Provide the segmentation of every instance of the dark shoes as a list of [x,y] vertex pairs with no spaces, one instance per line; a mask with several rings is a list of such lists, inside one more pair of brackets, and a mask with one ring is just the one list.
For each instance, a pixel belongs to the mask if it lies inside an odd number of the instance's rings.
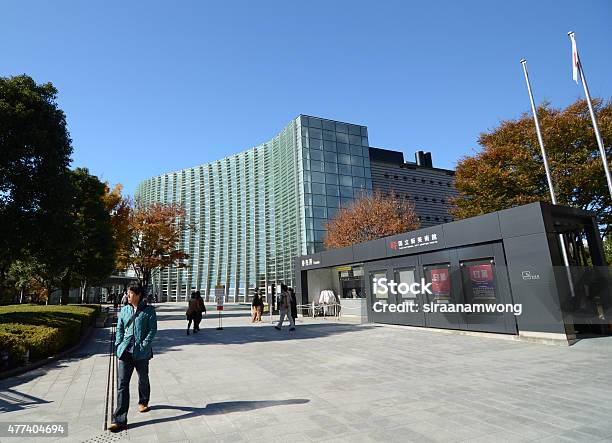
[[145,413],[151,410],[150,409],[148,406],[148,405],[139,404],[138,407],[139,412],[141,413]]
[[282,329],[278,326],[274,326],[275,329],[280,331]]
[[190,333],[188,329],[187,331],[187,335],[190,335]]
[[127,424],[111,423],[112,424],[108,427],[108,431],[112,432],[114,433],[119,432],[127,428]]
[[289,331],[294,331],[295,329],[295,327],[290,327]]

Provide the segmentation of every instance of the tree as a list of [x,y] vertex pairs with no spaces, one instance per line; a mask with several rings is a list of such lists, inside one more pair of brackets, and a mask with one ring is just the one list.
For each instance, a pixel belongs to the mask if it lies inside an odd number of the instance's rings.
[[[452,200],[454,207],[451,211],[456,218],[465,218],[537,201],[551,201],[541,154],[532,116],[526,113],[518,119],[504,121],[490,132],[481,134],[479,140],[482,150],[474,155],[463,157],[458,163],[454,183],[460,195]],[[604,171],[586,101],[579,100],[562,110],[553,108],[547,103],[537,109],[558,203],[595,212],[603,238],[610,229],[612,218],[612,204],[607,187]],[[601,100],[593,100],[609,161],[612,153],[612,102],[605,103]]]
[[25,297],[32,291],[36,292],[40,294],[45,285],[43,278],[44,273],[43,266],[31,257],[24,257],[24,259],[16,260],[12,262],[7,275],[8,279],[19,292],[19,303],[23,303]]
[[41,257],[64,257],[66,243],[62,241],[69,227],[67,207],[63,199],[64,193],[69,186],[68,168],[72,147],[63,111],[58,108],[56,101],[57,91],[51,83],[38,85],[27,74],[13,77],[0,77],[0,287],[4,282],[10,264],[28,251]]
[[79,168],[69,172],[70,186],[63,197],[69,209],[69,228],[63,239],[65,253],[61,256],[54,254],[46,254],[38,259],[47,264],[46,268],[46,277],[61,289],[60,303],[64,304],[68,303],[68,297],[70,288],[79,286],[80,290],[82,303],[88,287],[99,282],[110,275],[114,269],[116,245],[114,241],[110,215],[105,200],[107,185],[99,180],[96,176],[90,175],[86,168]]
[[180,268],[188,266],[186,262],[188,256],[183,250],[179,249],[179,242],[187,230],[196,228],[186,223],[185,211],[180,205],[156,203],[149,206],[136,202],[129,210],[127,228],[128,232],[124,243],[119,246],[119,263],[121,268],[133,270],[142,286],[147,290],[154,270],[171,266]]
[[110,221],[112,232],[113,240],[116,246],[115,253],[115,270],[123,269],[126,266],[121,261],[120,255],[122,250],[120,245],[126,245],[128,241],[130,233],[129,228],[130,201],[122,196],[123,185],[118,184],[112,189],[106,184],[103,199],[107,211],[110,215]]
[[612,233],[608,233],[604,240],[603,239],[604,253],[605,257],[608,264],[612,265]]
[[388,197],[383,196],[378,190],[372,194],[367,194],[360,197],[346,207],[340,208],[336,214],[326,225],[327,232],[324,241],[325,247],[331,249],[344,247],[416,229],[421,226],[412,203],[397,198],[393,193]]
[[115,268],[116,246],[114,239],[110,213],[107,206],[106,193],[108,185],[100,181],[96,176],[90,175],[86,168],[77,168],[72,174],[72,183],[75,190],[74,203],[74,228],[77,235],[77,241],[73,256],[74,260],[70,267],[74,281],[78,281],[81,291],[81,301],[84,302],[85,294],[89,286],[96,284],[110,275]]

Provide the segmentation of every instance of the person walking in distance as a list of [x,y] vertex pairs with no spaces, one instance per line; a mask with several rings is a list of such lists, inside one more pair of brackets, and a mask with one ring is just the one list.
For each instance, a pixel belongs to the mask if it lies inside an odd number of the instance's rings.
[[256,289],[254,295],[252,303],[252,323],[257,322],[261,322],[261,318],[263,311],[264,304],[263,300],[260,295],[259,289]]
[[295,325],[295,321],[298,317],[297,312],[297,300],[296,298],[294,289],[290,287],[288,289],[290,296],[290,315],[294,322],[294,327]]
[[191,296],[186,313],[187,321],[188,319],[187,331],[187,335],[191,334],[190,333],[190,328],[193,320],[194,326],[193,332],[197,333],[196,322],[197,316],[199,309],[199,303],[197,297],[196,292],[192,292]]
[[129,303],[128,292],[126,291],[125,290],[121,299],[121,302],[122,306],[127,306]]
[[127,417],[130,397],[129,388],[131,377],[135,368],[138,375],[139,413],[149,412],[150,389],[149,374],[149,362],[153,355],[152,348],[152,343],[157,331],[157,321],[155,309],[148,305],[141,286],[131,286],[127,293],[129,303],[121,309],[117,320],[115,345],[118,361],[117,384],[117,407],[112,416],[112,423],[108,429],[112,432],[118,432],[127,427]]
[[202,320],[203,315],[206,314],[206,309],[204,301],[202,297],[201,296],[200,291],[196,291],[195,294],[198,305],[194,321],[194,332],[199,332],[200,330],[200,324]]
[[280,331],[285,318],[288,317],[290,324],[290,331],[295,330],[295,322],[293,317],[291,314],[291,304],[292,306],[290,291],[289,293],[288,288],[285,284],[281,284],[281,292],[279,296],[279,300],[280,318],[278,323],[274,328]]

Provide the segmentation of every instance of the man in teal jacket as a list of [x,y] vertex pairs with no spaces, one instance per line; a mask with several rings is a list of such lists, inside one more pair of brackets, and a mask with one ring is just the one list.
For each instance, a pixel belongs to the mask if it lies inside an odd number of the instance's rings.
[[149,411],[150,386],[148,373],[149,367],[149,361],[152,357],[152,343],[157,331],[157,322],[155,309],[148,305],[143,295],[143,288],[135,285],[128,290],[128,304],[121,309],[117,322],[115,343],[117,356],[119,360],[117,378],[117,407],[113,414],[112,423],[109,430],[115,433],[127,427],[127,416],[129,405],[129,386],[131,377],[135,368],[138,374],[139,406],[140,413]]

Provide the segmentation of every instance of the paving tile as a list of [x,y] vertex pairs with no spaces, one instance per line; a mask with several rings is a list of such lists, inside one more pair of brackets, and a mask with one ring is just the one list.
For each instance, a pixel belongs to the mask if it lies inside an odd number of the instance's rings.
[[[612,441],[612,369],[609,364],[612,339],[565,348],[367,325],[362,326],[324,320],[300,319],[296,333],[276,332],[270,324],[250,325],[247,311],[234,310],[224,321],[224,331],[215,331],[215,321],[205,321],[205,327],[199,335],[184,336],[183,305],[160,304],[159,331],[154,344],[155,356],[150,365],[153,410],[147,414],[137,413],[137,375],[131,381],[130,427],[123,440],[159,442],[174,441],[247,441],[428,442]],[[70,358],[21,376],[0,381],[0,409],[3,421],[70,420],[71,436],[82,442],[103,434],[110,330],[100,329],[78,358]],[[579,385],[569,375],[581,373]]]

